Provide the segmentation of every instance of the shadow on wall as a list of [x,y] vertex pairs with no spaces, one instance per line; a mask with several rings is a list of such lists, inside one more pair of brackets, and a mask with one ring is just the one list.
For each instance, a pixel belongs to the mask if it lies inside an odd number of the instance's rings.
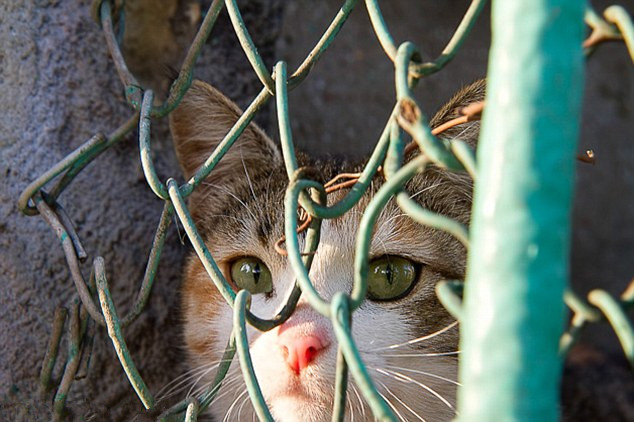
[[[634,275],[634,263],[631,258],[634,244],[634,145],[630,136],[634,119],[634,74],[631,61],[623,44],[615,43],[601,46],[588,62],[586,81],[582,134],[578,151],[593,150],[597,159],[594,165],[578,163],[573,222],[572,278],[574,289],[583,294],[594,288],[603,288],[615,294],[620,293]],[[294,139],[301,148],[312,154],[363,157],[371,150],[382,130],[395,101],[392,64],[381,48],[372,30],[363,4],[359,4],[333,44],[307,78],[289,97]],[[425,60],[432,60],[440,53],[453,33],[470,1],[460,0],[449,2],[421,2],[413,0],[395,0],[381,3],[381,9],[397,43],[410,39],[418,46]],[[489,10],[485,10],[455,60],[442,71],[420,81],[416,93],[428,117],[460,87],[486,75],[490,40]],[[336,0],[317,2],[298,0],[288,4],[276,56],[287,61],[290,69],[295,69],[320,36],[343,2]],[[611,330],[606,327],[591,327],[589,336],[615,348],[619,347]],[[591,1],[599,13],[614,1]],[[619,1],[628,11],[634,10],[634,0]]]

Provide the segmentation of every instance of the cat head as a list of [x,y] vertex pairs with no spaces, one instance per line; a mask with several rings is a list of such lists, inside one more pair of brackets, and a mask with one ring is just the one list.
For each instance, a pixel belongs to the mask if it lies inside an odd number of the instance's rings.
[[[438,302],[434,289],[438,280],[464,278],[465,248],[449,234],[419,225],[402,212],[394,201],[390,201],[379,217],[371,239],[369,297],[353,315],[353,338],[378,390],[403,419],[450,420],[454,415],[457,366],[458,329],[455,321]],[[274,245],[284,232],[284,195],[288,180],[279,148],[256,126],[252,123],[188,200],[194,220],[219,268],[235,289],[246,288],[253,292],[251,311],[261,318],[272,318],[286,302],[295,279],[286,257],[277,253]],[[314,311],[302,296],[293,315],[281,325],[264,333],[249,327],[248,334],[255,372],[264,396],[276,421],[328,421],[332,412],[337,344],[330,321]],[[190,362],[193,369],[191,395],[204,390],[212,381],[232,330],[232,311],[215,288],[197,256],[192,254],[186,265],[182,290],[182,312],[184,319],[184,335]],[[241,114],[237,106],[209,85],[196,80],[169,120],[178,156],[186,177],[190,178],[207,159]],[[310,277],[321,296],[328,301],[338,291],[351,291],[356,234],[361,215],[383,180],[377,175],[363,198],[352,210],[340,217],[322,222],[320,245],[313,259]],[[466,174],[448,172],[432,166],[406,184],[406,190],[421,206],[468,224],[471,205],[471,184]],[[250,420],[253,411],[238,364],[234,362],[210,410],[216,420]],[[484,82],[478,82],[460,91],[430,122],[434,127],[458,116],[462,107],[484,98]],[[317,162],[300,154],[299,165],[317,168],[322,184],[342,172],[357,172],[362,166]],[[347,419],[374,420],[352,378],[349,384]],[[443,136],[458,137],[474,146],[480,129],[477,121],[445,131]],[[328,195],[328,204],[333,204],[345,195],[345,190]]]

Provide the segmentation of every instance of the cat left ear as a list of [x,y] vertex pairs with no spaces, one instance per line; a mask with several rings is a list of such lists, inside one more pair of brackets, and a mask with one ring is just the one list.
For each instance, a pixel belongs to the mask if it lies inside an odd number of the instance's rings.
[[[201,81],[194,81],[179,105],[170,115],[170,127],[178,159],[184,171],[185,176],[188,180],[203,164],[236,122],[242,113],[238,106],[213,87]],[[245,166],[252,174],[282,163],[280,154],[276,146],[256,124],[250,123],[244,131],[215,167],[206,180],[211,180],[216,184],[225,184],[243,178]]]
[[[454,95],[434,116],[430,122],[430,127],[434,129],[452,120],[463,116],[462,112],[465,107],[484,101],[485,97],[486,79],[481,79],[463,88]],[[437,136],[446,139],[461,139],[474,148],[477,146],[480,128],[480,124],[479,119],[458,125],[444,131]]]

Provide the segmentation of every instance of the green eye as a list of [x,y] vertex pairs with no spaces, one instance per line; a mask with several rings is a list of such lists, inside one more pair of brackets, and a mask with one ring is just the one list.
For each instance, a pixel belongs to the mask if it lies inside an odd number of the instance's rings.
[[231,264],[231,277],[236,286],[240,289],[248,290],[251,294],[268,293],[272,292],[272,278],[271,273],[267,266],[259,259],[254,257],[246,257],[238,259]]
[[396,256],[383,256],[370,262],[368,278],[368,297],[373,300],[392,300],[397,299],[407,294],[413,286],[416,279],[416,267],[412,262],[404,258]]

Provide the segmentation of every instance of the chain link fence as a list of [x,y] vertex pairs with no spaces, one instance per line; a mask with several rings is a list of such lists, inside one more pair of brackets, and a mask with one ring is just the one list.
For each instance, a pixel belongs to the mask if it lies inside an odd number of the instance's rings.
[[[150,295],[167,232],[175,216],[181,224],[214,285],[234,311],[234,327],[213,385],[196,397],[187,398],[162,414],[158,419],[194,421],[212,403],[234,358],[239,361],[254,408],[260,420],[273,420],[258,385],[252,365],[246,333],[247,323],[265,332],[288,320],[302,294],[316,311],[330,319],[339,345],[333,420],[344,420],[348,376],[351,374],[377,420],[397,420],[397,416],[377,390],[352,339],[350,323],[367,294],[368,252],[372,231],[379,213],[391,197],[415,222],[448,232],[467,246],[482,241],[464,225],[419,207],[403,190],[404,184],[431,164],[453,171],[466,171],[477,181],[486,176],[470,147],[460,140],[444,141],[433,134],[413,92],[416,81],[441,70],[455,56],[487,1],[473,0],[455,32],[440,55],[433,61],[421,62],[418,48],[410,42],[396,43],[382,15],[377,1],[364,1],[374,30],[389,60],[394,63],[396,96],[393,110],[364,170],[342,184],[350,190],[335,205],[325,206],[328,187],[310,179],[304,169],[298,167],[293,144],[288,103],[288,92],[300,85],[335,38],[358,2],[346,0],[316,45],[297,69],[289,73],[285,62],[278,62],[270,72],[263,62],[246,27],[235,0],[216,0],[211,4],[164,102],[156,105],[153,92],[143,88],[128,69],[120,49],[124,15],[123,1],[97,0],[93,2],[93,17],[101,26],[132,112],[129,119],[109,135],[97,134],[35,180],[24,191],[18,200],[20,210],[27,215],[40,215],[50,225],[61,243],[80,302],[55,312],[48,349],[42,363],[41,384],[44,390],[54,387],[52,373],[58,356],[61,337],[69,337],[67,362],[55,393],[53,406],[56,417],[62,419],[66,398],[74,380],[83,376],[90,359],[93,330],[105,328],[130,383],[147,410],[153,408],[156,400],[143,380],[126,345],[123,330],[142,313]],[[234,292],[211,256],[191,217],[184,201],[207,177],[253,119],[258,110],[269,100],[275,100],[283,155],[289,181],[285,199],[285,249],[297,281],[290,299],[279,315],[264,321],[249,312],[250,293],[245,290]],[[124,316],[116,309],[108,287],[105,259],[96,257],[86,278],[82,266],[88,256],[59,197],[84,168],[138,126],[142,168],[150,188],[164,203],[141,285],[131,308]],[[229,13],[233,28],[263,88],[203,165],[187,182],[180,184],[173,178],[163,182],[154,169],[151,152],[151,121],[164,117],[176,108],[192,82],[192,69],[223,8]],[[312,254],[318,249],[321,220],[339,217],[355,206],[379,171],[386,180],[364,212],[357,239],[352,293],[337,293],[329,303],[315,290],[309,275]],[[634,368],[634,329],[625,312],[634,305],[634,282],[616,299],[601,289],[591,292],[586,301],[566,289],[564,294],[565,277],[559,288],[546,294],[556,309],[564,300],[574,315],[560,342],[560,354],[565,355],[586,324],[608,319],[618,336],[626,356]],[[592,31],[583,44],[587,57],[605,40],[624,40],[634,60],[634,27],[627,11],[614,5],[600,15],[589,7],[585,9],[585,21]],[[490,411],[490,401],[468,381],[477,360],[479,342],[470,338],[469,324],[463,324],[463,386],[459,391],[459,409],[462,420],[479,420]],[[494,14],[516,18],[523,11],[533,12],[530,22],[544,23],[558,7],[565,12],[561,22],[564,32],[574,33],[584,7],[562,0],[505,8],[500,1],[494,3]],[[466,284],[466,309],[462,305],[463,281],[443,281],[436,287],[440,301],[458,321],[474,309],[468,302],[473,290],[487,281],[476,277]],[[301,229],[308,231],[303,252],[299,248],[297,214],[301,206],[307,216]],[[482,103],[449,125],[458,125],[479,117]],[[571,44],[561,44],[559,50],[530,52],[544,57],[571,49]],[[477,190],[487,191],[476,183],[475,225],[481,224]],[[470,252],[469,274],[477,273],[478,255]],[[404,164],[407,148],[421,150],[417,157]],[[485,403],[484,412],[469,408],[473,400]],[[494,73],[489,83],[503,85],[504,78]],[[546,415],[557,411],[556,402],[546,403]],[[557,378],[545,370],[534,377],[553,377],[553,388]],[[497,333],[496,348],[505,342],[504,333]],[[508,361],[522,362],[520,358],[508,350]],[[558,321],[545,320],[545,327],[557,327]],[[511,406],[498,410],[510,415],[516,410]],[[504,59],[493,56],[492,69]],[[406,146],[404,134],[410,135],[414,141]],[[527,297],[525,307],[538,306]],[[500,300],[513,302],[519,299],[502,296]],[[495,401],[495,388],[490,388],[489,397]],[[511,266],[511,272],[522,273],[521,268]],[[519,327],[508,335],[518,337]],[[560,358],[550,356],[556,366]],[[519,370],[515,377],[528,376]],[[538,209],[547,214],[546,204]],[[503,26],[500,18],[494,25]],[[574,103],[569,110],[579,109]]]

